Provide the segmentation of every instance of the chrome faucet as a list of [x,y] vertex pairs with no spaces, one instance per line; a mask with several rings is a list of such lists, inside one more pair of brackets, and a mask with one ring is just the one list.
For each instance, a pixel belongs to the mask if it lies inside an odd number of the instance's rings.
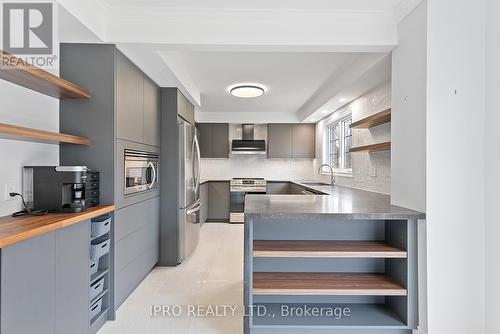
[[318,171],[318,175],[319,173],[320,175],[323,168],[325,166],[330,168],[331,184],[332,188],[334,186],[335,182],[335,177],[334,173],[333,168],[330,164],[323,164],[319,167]]

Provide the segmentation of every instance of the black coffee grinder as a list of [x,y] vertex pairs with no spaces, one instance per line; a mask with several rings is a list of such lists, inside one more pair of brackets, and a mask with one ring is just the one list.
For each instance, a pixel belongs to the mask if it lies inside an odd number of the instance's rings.
[[33,210],[48,210],[48,212],[82,212],[86,210],[85,199],[85,192],[88,168],[84,166],[24,166],[23,183],[23,194],[29,208]]

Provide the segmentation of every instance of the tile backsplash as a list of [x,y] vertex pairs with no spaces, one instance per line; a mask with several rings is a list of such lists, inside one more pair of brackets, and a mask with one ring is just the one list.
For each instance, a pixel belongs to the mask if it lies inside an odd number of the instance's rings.
[[[352,153],[352,176],[347,177],[337,176],[337,184],[385,194],[390,194],[391,181],[391,156],[390,151],[380,151],[382,152],[365,153],[367,152]],[[346,112],[351,112],[353,122],[357,121],[371,115],[391,107],[391,83],[387,82],[373,89],[321,121],[317,125],[317,158],[315,168],[322,164],[323,141],[323,128],[331,120],[335,118],[337,113]],[[391,140],[391,123],[381,125],[368,129],[353,129],[353,146],[361,146],[376,143],[386,142]],[[325,183],[330,180],[329,176],[322,176],[318,178]]]
[[[262,177],[268,180],[287,180],[291,179],[298,180],[307,180],[313,178],[313,159],[267,159],[266,155],[230,155],[230,159],[201,159],[201,178],[205,180],[230,179],[234,177]],[[241,139],[242,133],[241,124],[229,124],[229,140],[237,139]],[[267,124],[255,124],[255,139],[263,140],[267,140]]]

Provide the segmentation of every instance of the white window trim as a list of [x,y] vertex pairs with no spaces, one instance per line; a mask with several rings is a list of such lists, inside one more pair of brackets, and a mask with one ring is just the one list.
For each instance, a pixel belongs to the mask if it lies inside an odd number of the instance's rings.
[[[352,110],[349,108],[345,108],[344,110],[340,110],[324,120],[323,129],[323,136],[324,154],[322,159],[324,163],[329,163],[329,127],[335,124],[340,123],[344,120],[350,118],[352,119]],[[348,169],[344,168],[333,168],[334,175],[344,177],[353,177],[353,173],[352,168]],[[330,171],[325,168],[321,170],[321,175],[330,176]],[[341,136],[343,141],[343,131],[341,128]],[[343,154],[342,154],[340,159],[344,159]]]

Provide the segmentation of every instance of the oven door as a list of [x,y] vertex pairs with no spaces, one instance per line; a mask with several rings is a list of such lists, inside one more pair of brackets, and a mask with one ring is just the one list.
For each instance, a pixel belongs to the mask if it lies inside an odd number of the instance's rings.
[[129,150],[125,150],[125,161],[124,180],[125,190],[124,188],[125,195],[128,195],[152,189],[156,189],[158,186],[158,155],[152,153]]

